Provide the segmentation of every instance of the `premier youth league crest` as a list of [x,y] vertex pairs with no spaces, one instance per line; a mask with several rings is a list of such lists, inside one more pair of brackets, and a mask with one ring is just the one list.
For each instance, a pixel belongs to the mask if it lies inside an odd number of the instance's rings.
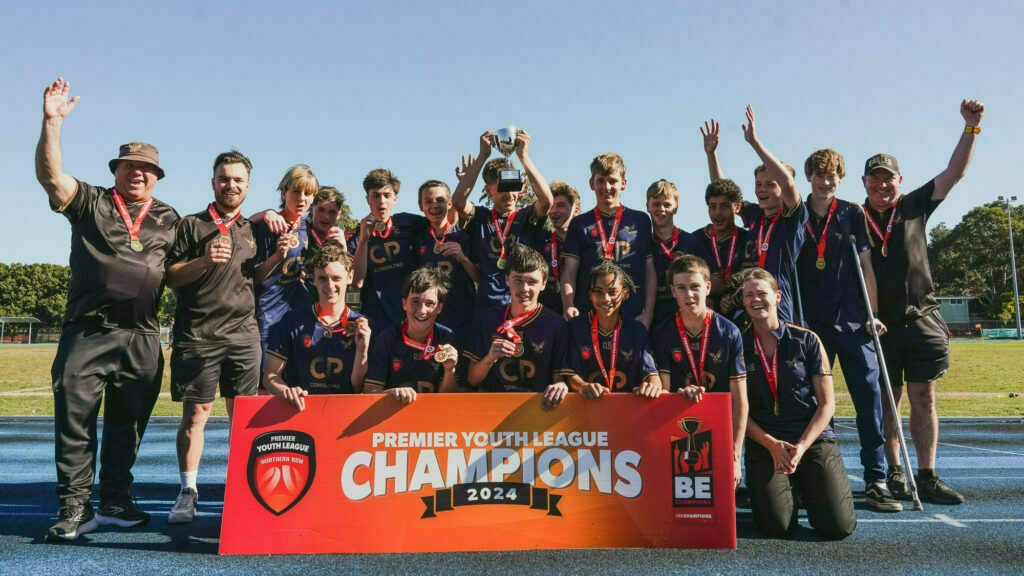
[[264,433],[254,439],[250,452],[247,471],[248,483],[252,494],[261,505],[275,515],[280,515],[292,508],[302,499],[311,486],[316,470],[315,448],[313,437],[303,432],[283,430]]

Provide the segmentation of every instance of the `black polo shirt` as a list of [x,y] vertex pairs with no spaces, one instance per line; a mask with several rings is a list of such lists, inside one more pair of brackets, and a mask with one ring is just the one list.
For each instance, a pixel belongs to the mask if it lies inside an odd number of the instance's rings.
[[[72,228],[71,251],[69,261],[71,273],[64,324],[80,321],[97,323],[105,328],[118,328],[148,333],[159,333],[157,309],[164,282],[165,259],[173,243],[175,226],[179,219],[174,209],[154,198],[150,209],[141,226],[139,239],[143,246],[142,251],[136,252],[130,248],[130,234],[119,212],[110,189],[95,187],[80,181],[74,195],[63,205],[51,205],[51,209],[62,214],[70,221]],[[125,203],[130,218],[134,221],[144,204]]]
[[[913,191],[900,197],[895,208],[897,212],[893,222],[893,229],[887,244],[887,256],[882,256],[882,239],[869,227],[869,238],[871,245],[872,262],[878,288],[879,310],[878,316],[884,324],[900,323],[925,316],[938,308],[930,271],[927,249],[927,220],[943,200],[932,199],[935,184],[933,180]],[[865,199],[864,207],[866,216],[873,218],[884,236],[893,208],[880,213],[873,210]]]
[[[179,288],[174,327],[175,346],[193,343],[259,341],[260,336],[255,314],[255,301],[253,281],[255,268],[256,248],[251,222],[240,215],[230,228],[232,254],[228,262],[216,263],[201,273],[196,280]],[[211,244],[220,242],[221,233],[207,211],[203,211],[183,217],[178,226],[174,245],[167,257],[168,265],[191,261],[207,253]]]

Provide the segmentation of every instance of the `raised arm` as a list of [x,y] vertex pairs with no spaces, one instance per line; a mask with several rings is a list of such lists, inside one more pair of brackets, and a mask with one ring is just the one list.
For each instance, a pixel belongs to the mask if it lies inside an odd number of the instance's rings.
[[35,155],[35,166],[37,179],[47,193],[52,206],[60,207],[65,206],[74,195],[77,189],[77,181],[62,171],[62,155],[60,141],[63,121],[71,112],[79,100],[79,95],[69,99],[70,83],[59,77],[54,83],[45,88],[43,98],[43,119],[41,132]]
[[470,155],[468,162],[464,156],[462,160],[462,169],[456,168],[458,183],[452,195],[452,204],[461,219],[468,220],[472,217],[474,210],[473,204],[468,201],[468,197],[474,186],[491,152],[491,144],[494,132],[489,130],[481,135],[479,154],[475,159]]
[[719,129],[720,125],[712,118],[709,123],[705,122],[704,126],[699,128],[703,137],[703,144],[707,157],[710,180],[713,182],[724,178],[717,157],[716,151],[719,141]]
[[[945,198],[957,182],[964,176],[970,161],[977,136],[974,130],[969,131],[965,128],[959,139],[955,149],[946,169],[934,178],[934,190],[932,194],[932,200],[941,200]],[[980,130],[979,126],[984,113],[984,106],[981,102],[974,100],[963,100],[960,107],[960,112],[966,123],[966,127],[973,128]]]
[[534,205],[534,212],[538,220],[543,219],[547,214],[553,202],[553,196],[547,181],[533,163],[528,154],[528,149],[530,142],[530,136],[525,130],[519,130],[515,139],[516,153],[520,159],[536,197]]
[[754,111],[748,104],[746,115],[748,123],[742,126],[745,140],[749,143],[764,164],[770,177],[779,185],[782,191],[782,200],[786,209],[792,208],[798,205],[801,201],[793,175],[789,172],[775,156],[763,146],[756,135]]

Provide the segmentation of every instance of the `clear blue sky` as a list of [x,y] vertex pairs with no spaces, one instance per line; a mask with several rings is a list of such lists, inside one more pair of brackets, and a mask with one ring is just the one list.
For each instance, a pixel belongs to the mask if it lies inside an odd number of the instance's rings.
[[71,227],[51,211],[34,176],[33,155],[40,128],[42,88],[63,74],[81,100],[64,127],[64,170],[92,184],[111,185],[107,164],[120,143],[139,139],[158,145],[167,175],[154,194],[184,215],[204,209],[211,198],[211,165],[216,153],[235,146],[255,162],[245,214],[277,205],[276,183],[291,164],[308,163],[322,182],[342,189],[357,216],[367,213],[361,178],[374,167],[390,167],[403,182],[398,210],[416,212],[416,187],[426,179],[442,178],[454,188],[454,169],[462,154],[476,151],[479,133],[512,123],[532,133],[531,157],[549,180],[564,180],[580,189],[584,210],[595,205],[587,183],[590,159],[609,150],[623,155],[627,165],[626,205],[642,209],[647,185],[661,177],[677,183],[683,197],[676,224],[690,231],[707,221],[703,195],[708,175],[698,125],[711,116],[722,121],[721,163],[750,197],[757,159],[740,134],[747,102],[755,106],[761,140],[782,159],[798,167],[812,150],[830,146],[846,156],[848,175],[838,195],[859,203],[864,197],[860,176],[865,158],[883,150],[899,158],[906,192],[943,170],[963,127],[957,108],[962,97],[981,99],[988,107],[971,169],[931,221],[955,224],[970,207],[1016,191],[1021,181],[1024,83],[1020,73],[1022,6],[1016,3],[878,2],[355,2],[302,4],[257,1],[232,3],[5,3],[0,24],[5,101],[0,124],[0,170],[7,176],[0,189],[7,214],[0,230],[0,262],[67,262]]

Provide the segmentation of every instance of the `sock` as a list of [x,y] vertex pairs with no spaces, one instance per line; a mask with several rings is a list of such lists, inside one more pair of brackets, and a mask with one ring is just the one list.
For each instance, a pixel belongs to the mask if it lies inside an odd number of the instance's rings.
[[180,472],[181,488],[183,491],[186,488],[191,488],[197,492],[197,477],[198,471],[188,471],[186,472]]

